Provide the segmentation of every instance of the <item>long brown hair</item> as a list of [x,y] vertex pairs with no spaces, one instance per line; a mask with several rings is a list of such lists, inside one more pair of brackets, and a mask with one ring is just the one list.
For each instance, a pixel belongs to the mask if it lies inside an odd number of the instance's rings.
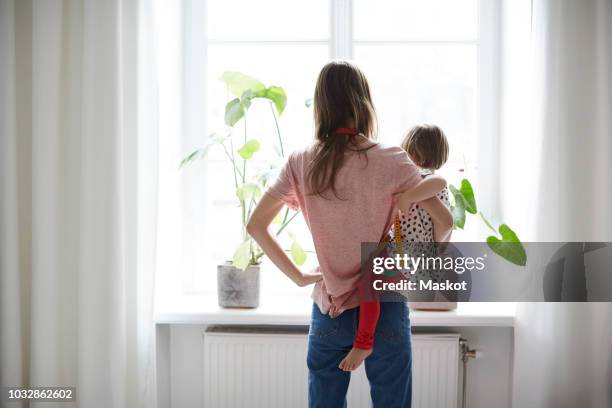
[[333,61],[323,67],[318,77],[313,101],[315,130],[315,151],[307,175],[310,186],[310,194],[323,196],[324,192],[331,189],[335,196],[339,198],[336,191],[335,181],[338,170],[343,166],[345,151],[350,150],[365,154],[367,150],[374,145],[359,148],[359,136],[347,134],[333,133],[337,129],[343,127],[355,128],[358,133],[371,140],[376,139],[376,116],[367,80],[364,74],[354,65],[345,61]]

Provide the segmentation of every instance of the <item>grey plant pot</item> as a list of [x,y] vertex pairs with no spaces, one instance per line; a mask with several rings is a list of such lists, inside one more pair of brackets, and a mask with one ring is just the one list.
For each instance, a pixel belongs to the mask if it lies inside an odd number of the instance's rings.
[[231,262],[227,262],[223,265],[218,265],[217,270],[218,298],[218,303],[220,307],[231,308],[255,308],[259,306],[260,290],[260,265],[250,266],[244,271],[233,266]]

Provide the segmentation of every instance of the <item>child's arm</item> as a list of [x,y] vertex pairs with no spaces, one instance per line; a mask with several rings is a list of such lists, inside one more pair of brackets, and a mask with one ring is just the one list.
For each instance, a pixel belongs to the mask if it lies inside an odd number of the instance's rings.
[[358,294],[360,310],[359,315],[359,320],[356,337],[353,344],[353,347],[363,350],[368,350],[372,349],[374,340],[374,335],[380,312],[380,304],[373,290],[370,282],[360,282],[358,289]]
[[413,203],[420,202],[435,196],[439,192],[443,190],[446,186],[446,179],[436,175],[432,175],[425,178],[414,187],[401,193],[399,199],[398,206],[403,214],[408,214],[410,208]]
[[369,350],[373,348],[374,336],[380,312],[380,305],[379,301],[375,299],[369,300],[360,299],[360,305],[359,322],[356,337],[353,344],[353,347],[364,350]]
[[439,198],[434,196],[419,203],[419,206],[426,211],[432,219],[433,225],[433,229],[434,241],[439,242],[449,242],[453,228],[453,218],[450,211],[442,202]]

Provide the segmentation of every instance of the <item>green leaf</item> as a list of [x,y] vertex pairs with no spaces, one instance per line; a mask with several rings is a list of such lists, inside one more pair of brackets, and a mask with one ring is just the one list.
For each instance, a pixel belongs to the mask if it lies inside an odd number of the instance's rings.
[[470,213],[475,214],[477,213],[475,200],[472,188],[470,182],[464,179],[461,184],[461,189],[457,189],[454,185],[449,185],[449,188],[453,196],[456,203],[460,203],[464,209]]
[[514,264],[521,266],[525,266],[527,262],[527,257],[525,249],[518,237],[512,229],[505,224],[499,226],[499,232],[501,236],[501,241],[498,237],[492,236],[487,237],[487,244],[493,251],[503,258]]
[[222,144],[228,139],[228,135],[224,134],[212,133],[208,138],[212,143],[221,144]]
[[225,122],[228,126],[233,127],[240,119],[244,117],[245,113],[245,109],[239,98],[235,98],[226,104],[225,111],[225,117],[224,115]]
[[251,243],[250,239],[243,242],[237,249],[234,253],[232,260],[235,267],[240,269],[245,270],[249,264],[250,258],[250,251]]
[[292,242],[291,249],[291,253],[293,260],[298,266],[302,266],[305,262],[307,258],[307,254],[306,253],[300,245],[295,240]]
[[219,79],[226,84],[233,95],[237,97],[241,97],[244,93],[246,91],[250,90],[254,93],[261,91],[265,89],[265,85],[260,81],[250,76],[243,74],[239,72],[229,71],[225,71]]
[[468,179],[463,179],[459,190],[463,196],[466,204],[465,208],[469,213],[473,214],[477,214],[477,206],[473,189],[471,184]]
[[251,101],[254,97],[254,93],[250,90],[248,90],[244,92],[240,98],[242,104],[244,109],[248,109],[251,105]]
[[465,224],[466,218],[466,212],[462,202],[460,201],[456,201],[455,205],[451,207],[451,212],[453,217],[453,221],[456,228],[463,229]]
[[179,166],[181,168],[197,160],[201,159],[205,159],[210,148],[212,146],[216,144],[223,144],[227,138],[227,135],[212,133],[206,138],[206,142],[204,146],[192,152],[187,156],[183,158]]
[[271,164],[266,168],[260,168],[255,171],[255,179],[257,183],[261,186],[265,187],[271,182],[277,179],[278,175],[278,170],[276,164]]
[[282,87],[275,86],[271,86],[255,93],[255,96],[271,100],[274,104],[279,114],[281,116],[286,106],[287,99],[285,91]]
[[260,145],[259,141],[255,139],[251,139],[246,142],[239,150],[238,148],[238,154],[245,160],[251,159],[256,152],[260,150]]
[[187,165],[193,162],[194,161],[204,158],[210,145],[207,145],[202,148],[194,151],[184,158],[182,160],[180,163],[179,168],[182,168]]
[[256,199],[261,198],[262,192],[259,186],[253,183],[246,183],[236,189],[236,195],[238,198],[240,200],[247,203],[251,201],[254,197]]
[[453,185],[449,185],[449,188],[453,196],[456,205],[460,205],[465,209],[467,206],[467,201],[463,195],[460,190],[459,190]]

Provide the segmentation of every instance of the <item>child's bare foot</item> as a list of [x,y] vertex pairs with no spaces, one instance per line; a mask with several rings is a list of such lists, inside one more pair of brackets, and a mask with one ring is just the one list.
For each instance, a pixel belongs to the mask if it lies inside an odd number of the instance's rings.
[[344,371],[352,371],[358,368],[365,359],[372,353],[373,349],[366,350],[353,347],[344,359],[339,363],[339,368]]

